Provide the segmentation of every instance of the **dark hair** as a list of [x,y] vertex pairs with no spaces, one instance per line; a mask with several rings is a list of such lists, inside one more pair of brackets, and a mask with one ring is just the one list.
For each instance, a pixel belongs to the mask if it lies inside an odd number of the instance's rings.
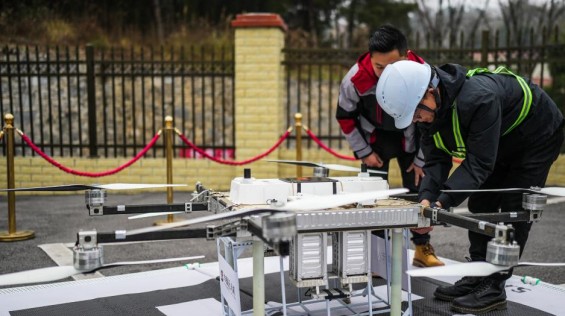
[[396,28],[392,26],[387,24],[388,25],[383,25],[378,28],[369,39],[369,52],[371,55],[375,52],[383,53],[387,53],[397,49],[401,55],[406,55],[407,49],[407,40],[405,36],[401,31]]

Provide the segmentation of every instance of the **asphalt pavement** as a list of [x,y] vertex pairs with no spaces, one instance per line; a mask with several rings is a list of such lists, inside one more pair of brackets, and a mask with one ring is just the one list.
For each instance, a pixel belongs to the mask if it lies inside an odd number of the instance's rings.
[[[72,195],[32,196],[17,193],[16,204],[17,230],[35,230],[35,239],[13,242],[0,242],[0,274],[29,270],[56,265],[55,261],[37,246],[47,244],[63,244],[70,245],[75,243],[77,233],[82,229],[95,229],[100,232],[112,232],[118,229],[131,229],[152,226],[155,221],[166,217],[128,220],[127,215],[89,216],[84,201],[84,193],[77,193]],[[202,239],[186,239],[184,240],[162,241],[139,243],[109,244],[104,246],[105,263],[201,255],[207,256],[198,262],[217,262],[216,242]],[[561,199],[550,199],[540,222],[534,224],[521,261],[550,262],[565,262],[565,233],[562,228],[565,227],[565,201]],[[467,231],[461,228],[436,226],[432,234],[432,243],[439,256],[459,261],[465,261],[468,248]],[[166,203],[166,191],[156,193],[128,194],[115,194],[108,192],[106,205],[130,205]],[[565,284],[565,268],[521,267],[515,269],[515,274],[536,277],[551,284]],[[116,275],[178,266],[180,263],[164,263],[141,266],[117,267],[100,271],[104,275]],[[0,196],[0,231],[8,230],[6,193]],[[189,193],[174,193],[174,203],[184,203],[190,199]],[[202,216],[205,211],[186,215],[175,215],[175,219],[181,219]],[[245,252],[243,256],[251,256]]]

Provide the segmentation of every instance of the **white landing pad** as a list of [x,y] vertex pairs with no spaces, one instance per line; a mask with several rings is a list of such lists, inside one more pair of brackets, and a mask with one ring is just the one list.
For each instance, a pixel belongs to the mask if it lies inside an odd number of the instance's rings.
[[[174,268],[116,276],[13,288],[0,289],[0,316],[8,316],[12,312],[76,302],[91,301],[100,298],[143,293],[171,289],[194,287],[194,291],[200,291],[204,283],[215,278],[219,272],[218,263],[206,263],[195,270],[182,266]],[[543,312],[558,315],[565,315],[565,289],[561,287],[542,282],[537,285],[522,284],[519,276],[513,276],[507,283],[506,289],[508,300],[514,302],[531,307]],[[221,308],[219,301],[214,298],[203,298],[198,300],[184,301],[173,304],[156,304],[151,307],[157,309],[163,314],[170,316],[183,315],[218,315]],[[239,275],[240,279],[252,277],[252,258],[243,258],[238,261]],[[280,271],[280,261],[278,257],[266,257],[265,262],[265,274],[275,273]],[[326,308],[325,302],[308,305],[313,314],[319,309],[323,316]],[[386,287],[378,286],[374,289],[380,297],[386,297]],[[452,283],[459,278],[438,278],[439,281]],[[278,306],[282,302],[269,302],[268,307]],[[284,268],[288,271],[288,259],[284,259]],[[423,298],[413,294],[411,298],[415,301]],[[295,306],[290,309],[300,312],[301,307]],[[352,299],[367,302],[362,296]],[[442,258],[447,265],[455,262]],[[344,311],[337,310],[336,314],[344,315]],[[402,299],[407,300],[405,292]],[[281,286],[277,284],[272,286]]]

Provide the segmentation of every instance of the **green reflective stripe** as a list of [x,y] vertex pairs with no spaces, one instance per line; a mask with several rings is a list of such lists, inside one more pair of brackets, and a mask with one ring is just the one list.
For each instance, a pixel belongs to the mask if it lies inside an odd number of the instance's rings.
[[478,73],[491,72],[486,68],[474,68],[476,69],[471,69],[466,73],[466,77],[471,77],[476,74]]
[[459,123],[457,112],[454,105],[453,110],[452,119],[453,131],[457,149],[456,151],[452,151],[448,150],[443,141],[439,132],[436,132],[433,136],[434,142],[437,148],[442,150],[451,156],[464,159],[466,156],[466,150],[464,142],[460,132]]
[[[515,74],[503,66],[500,66],[492,72],[486,68],[477,68],[469,70],[466,74],[466,77],[471,77],[474,75],[484,73],[492,73],[512,76],[516,78],[524,93],[524,100],[518,117],[516,120],[502,135],[503,136],[509,133],[520,124],[521,124],[528,114],[531,108],[532,101],[533,99],[531,90],[525,80],[521,77]],[[456,105],[455,102],[452,108],[452,125],[456,147],[456,151],[451,151],[447,149],[438,131],[433,136],[434,141],[437,148],[442,150],[453,157],[461,158],[465,158],[466,154],[466,149],[464,141],[461,134]]]
[[466,152],[451,152],[451,156],[452,156],[456,158],[465,159],[466,157]]
[[516,76],[515,76],[523,90],[524,94],[524,101],[519,115],[517,119],[503,134],[503,136],[509,133],[510,132],[521,123],[526,117],[530,110],[532,102],[532,94],[531,90],[523,78]]
[[[522,89],[524,94],[524,101],[519,115],[515,122],[502,134],[503,136],[509,133],[520,124],[521,124],[528,114],[530,110],[532,101],[532,94],[531,90],[525,80],[521,77],[515,74],[503,66],[496,68],[492,73],[496,74],[510,75],[516,78]],[[476,74],[485,73],[491,73],[489,70],[485,68],[477,68],[468,71],[466,75],[468,78]]]
[[436,132],[433,136],[434,141],[437,148],[442,150],[448,154],[448,155],[452,155],[452,153],[446,148],[440,135],[439,132]]
[[466,149],[465,144],[462,137],[460,129],[456,104],[454,104],[452,111],[452,123],[453,127],[454,137],[456,143],[456,147],[457,151],[462,153],[464,154],[466,153]]
[[443,141],[439,132],[436,132],[433,136],[434,142],[437,148],[442,150],[451,156],[464,159],[466,156],[466,149],[464,141],[460,131],[458,116],[455,103],[453,107],[452,118],[452,124],[454,137],[456,144],[456,151],[452,151],[448,150]]

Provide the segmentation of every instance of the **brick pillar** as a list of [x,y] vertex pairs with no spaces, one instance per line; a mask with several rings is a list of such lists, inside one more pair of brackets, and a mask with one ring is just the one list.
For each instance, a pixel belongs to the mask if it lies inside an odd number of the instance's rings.
[[[284,37],[287,26],[278,14],[259,13],[255,14],[240,14],[230,24],[235,30],[235,131],[236,159],[241,160],[253,157],[265,151],[273,145],[285,131],[288,126],[284,126],[285,119],[283,110],[284,84],[284,72],[282,63],[283,59]],[[278,176],[278,168],[277,164],[260,161],[243,167],[252,169],[252,176],[256,178],[273,178]],[[277,159],[278,155],[276,150],[268,158]],[[242,171],[237,174],[243,175]]]

